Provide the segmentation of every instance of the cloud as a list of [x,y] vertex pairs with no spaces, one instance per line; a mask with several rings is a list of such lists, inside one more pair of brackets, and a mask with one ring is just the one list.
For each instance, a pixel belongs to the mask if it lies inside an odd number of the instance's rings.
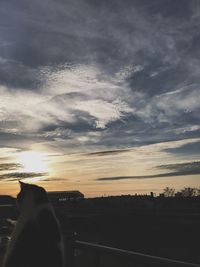
[[48,177],[50,178],[41,178],[40,181],[45,182],[53,182],[51,181],[56,182],[61,182],[69,180],[66,178],[58,178],[52,177],[54,178]]
[[[167,152],[171,149],[180,149],[185,146],[194,144],[200,141],[200,138],[190,138],[186,139],[178,140],[173,140],[161,142],[153,143],[155,142],[149,143],[151,144],[142,145],[138,147],[132,148],[136,151],[140,153],[148,153],[159,152],[163,153],[163,152]],[[166,157],[166,153],[164,154]]]
[[1,164],[0,165],[0,171],[4,171],[17,170],[17,169],[21,168],[21,164],[11,163],[3,163]]
[[119,149],[117,150],[112,150],[100,151],[88,153],[85,153],[84,156],[92,156],[96,157],[109,156],[115,155],[123,153],[130,151],[130,149]]
[[95,180],[100,181],[113,181],[118,180],[137,179],[148,179],[157,178],[172,177],[190,175],[199,175],[200,173],[200,162],[196,161],[198,162],[190,162],[173,164],[169,164],[157,166],[158,169],[165,169],[172,170],[172,172],[163,173],[151,175],[135,176],[124,176],[106,177],[98,178]]
[[[58,80],[58,85],[55,80],[39,92],[27,91],[23,91],[9,92],[5,86],[0,87],[0,92],[4,100],[0,105],[0,120],[2,121],[3,126],[1,130],[2,133],[11,134],[15,139],[24,134],[28,137],[28,134],[35,133],[52,125],[55,125],[55,128],[63,127],[74,128],[84,122],[87,129],[104,128],[111,122],[123,119],[126,114],[132,112],[132,110],[125,100],[120,99],[119,94],[122,90],[115,80],[111,81],[105,78],[98,81],[97,79],[98,73],[95,69],[86,69],[86,73],[81,74],[81,67],[76,67],[73,69],[66,69],[60,72]],[[105,94],[105,85],[109,88],[110,94]],[[95,79],[95,81],[91,87],[90,80]],[[63,71],[64,71],[64,81],[62,82]],[[62,94],[59,94],[59,84],[61,84],[60,93]],[[82,86],[84,87],[84,91],[82,91]],[[65,76],[69,76],[67,80]],[[3,124],[3,120],[7,122]]]
[[5,60],[7,59],[0,61],[0,79],[1,85],[8,87],[9,89],[18,90],[38,90],[44,81],[43,78],[44,78],[41,74],[40,70],[30,67],[24,65],[20,62],[18,62],[14,60]]
[[179,155],[199,155],[200,147],[200,142],[193,142],[195,143],[191,143],[183,145],[179,147],[177,147],[165,149],[166,152],[174,154],[178,156]]
[[195,161],[193,162],[188,162],[172,164],[166,164],[158,166],[156,167],[159,169],[164,169],[175,170],[179,172],[186,172],[184,173],[190,172],[188,173],[196,172],[200,171],[200,161]]
[[[67,151],[80,148],[80,152],[89,151],[112,150],[155,143],[199,137],[199,84],[200,80],[199,39],[197,33],[200,28],[199,19],[197,15],[199,10],[193,1],[183,1],[180,6],[178,1],[166,0],[147,3],[143,1],[95,1],[85,0],[56,2],[52,0],[36,1],[30,5],[29,1],[19,0],[19,4],[4,2],[0,3],[0,22],[1,26],[0,39],[0,93],[1,97],[0,110],[0,145],[5,146],[29,148],[32,143],[45,145]],[[90,132],[99,133],[93,137]]]
[[29,172],[12,172],[14,173],[10,173],[2,174],[0,176],[0,180],[11,181],[19,180],[29,178],[42,177],[47,175],[47,173],[43,173]]

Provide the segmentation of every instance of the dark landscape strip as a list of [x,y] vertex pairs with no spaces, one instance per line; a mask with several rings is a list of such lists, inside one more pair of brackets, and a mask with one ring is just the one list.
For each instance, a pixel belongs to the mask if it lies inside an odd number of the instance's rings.
[[106,246],[87,242],[83,241],[75,241],[75,247],[81,248],[84,249],[94,250],[100,253],[101,252],[109,254],[112,254],[116,256],[127,258],[129,258],[138,263],[154,264],[154,266],[171,267],[179,267],[183,266],[188,267],[200,267],[200,265],[198,264],[191,263],[174,260],[167,258],[163,258],[155,256],[153,256],[141,253],[135,252],[130,251],[116,248]]

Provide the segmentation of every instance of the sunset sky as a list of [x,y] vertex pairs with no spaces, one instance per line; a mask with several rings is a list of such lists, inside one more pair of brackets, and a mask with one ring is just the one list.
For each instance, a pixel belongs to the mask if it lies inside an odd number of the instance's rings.
[[44,0],[1,0],[0,5],[0,194],[17,194],[19,179],[44,186],[48,190],[80,190],[88,197],[94,196],[160,192],[167,186],[173,187],[177,190],[186,186],[200,187],[200,21],[200,1],[196,0]]

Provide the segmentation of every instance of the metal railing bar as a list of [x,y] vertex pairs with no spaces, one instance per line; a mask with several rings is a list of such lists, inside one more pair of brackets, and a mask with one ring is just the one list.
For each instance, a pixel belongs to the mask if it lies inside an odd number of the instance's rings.
[[168,258],[164,258],[145,254],[116,248],[106,246],[92,243],[83,241],[75,241],[75,247],[86,249],[90,249],[95,250],[100,252],[104,252],[109,254],[113,254],[117,256],[121,256],[134,259],[138,262],[143,263],[151,264],[155,264],[159,266],[164,266],[177,267],[183,266],[188,267],[200,267],[200,265],[198,264],[191,263],[174,260]]

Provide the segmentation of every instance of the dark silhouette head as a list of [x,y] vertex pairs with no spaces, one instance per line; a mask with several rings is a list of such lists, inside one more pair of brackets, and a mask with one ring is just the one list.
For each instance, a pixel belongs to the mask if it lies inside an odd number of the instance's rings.
[[48,202],[47,194],[46,193],[45,189],[39,186],[32,184],[28,184],[21,181],[19,181],[21,190],[17,196],[17,203],[20,209],[24,206],[26,205],[26,207],[33,206],[35,206],[43,203]]

